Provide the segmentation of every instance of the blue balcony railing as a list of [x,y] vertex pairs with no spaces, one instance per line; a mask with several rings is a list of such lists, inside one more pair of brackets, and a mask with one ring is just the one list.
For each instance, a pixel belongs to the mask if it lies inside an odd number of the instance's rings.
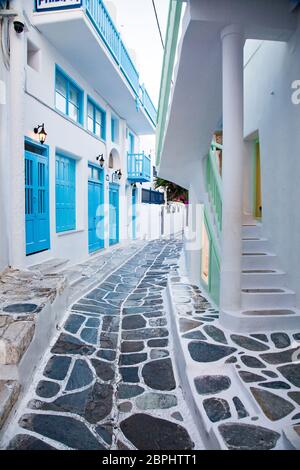
[[35,11],[63,10],[82,7],[112,56],[134,92],[138,103],[143,107],[151,121],[156,127],[157,119],[157,111],[147,92],[144,87],[140,85],[139,78],[139,74],[121,37],[109,13],[102,0],[79,0],[72,3],[60,6],[49,1],[46,7],[40,5],[40,0],[35,0]]
[[143,153],[136,154],[128,154],[128,180],[132,182],[151,182],[151,158]]
[[157,121],[157,111],[147,91],[144,86],[140,86],[140,95],[139,93],[140,100],[152,122],[156,125]]

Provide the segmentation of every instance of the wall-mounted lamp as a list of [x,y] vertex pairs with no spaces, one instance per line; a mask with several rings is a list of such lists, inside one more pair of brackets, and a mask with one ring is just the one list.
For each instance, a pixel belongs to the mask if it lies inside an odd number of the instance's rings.
[[119,180],[121,180],[122,176],[122,172],[120,168],[118,171],[117,169],[114,173]]
[[132,183],[132,185],[131,183],[132,189],[136,189],[137,188],[137,184],[136,183]]
[[99,163],[101,168],[105,167],[104,166],[105,161],[104,156],[102,153],[101,155],[97,156],[96,159]]
[[44,123],[42,125],[38,125],[38,126],[34,128],[34,133],[37,134],[38,134],[39,140],[42,145],[45,143],[47,136],[47,134],[45,130]]

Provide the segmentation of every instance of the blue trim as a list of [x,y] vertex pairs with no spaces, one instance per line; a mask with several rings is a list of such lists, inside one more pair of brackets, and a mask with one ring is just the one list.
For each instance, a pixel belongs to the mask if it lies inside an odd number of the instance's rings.
[[[92,98],[88,95],[87,98],[87,121],[88,119],[88,106],[90,103],[93,107],[93,134],[105,141],[106,141],[106,126],[107,122],[106,115],[106,111]],[[102,117],[102,121],[103,125],[101,127],[101,134],[99,137],[96,133],[96,110],[100,112]],[[88,121],[87,124],[87,128],[89,131],[88,126]]]
[[[25,210],[26,256],[50,249],[50,213],[49,190],[49,146],[41,144],[30,138],[25,136],[24,142],[25,156],[24,162],[25,168]],[[26,144],[42,152],[36,153],[26,149]]]
[[135,152],[134,153],[135,145],[135,137],[133,133],[131,132],[129,132],[129,152],[130,154],[134,154]]
[[150,182],[152,178],[151,171],[151,160],[149,156],[146,156],[144,152],[139,154],[132,153],[128,153],[127,158],[127,177],[130,182]]
[[104,218],[104,170],[93,163],[88,162],[88,168],[98,172],[99,178],[95,178],[89,175],[88,182],[88,245],[89,253],[92,253],[104,248],[105,229]]
[[[38,12],[55,11],[73,9],[82,7],[82,0],[77,0],[81,3],[78,3],[78,5],[63,5],[54,7],[42,8],[39,7],[38,4],[42,0],[36,0],[35,3],[35,11]],[[51,1],[48,3],[53,3],[53,0]],[[54,4],[55,2],[55,0],[54,0]]]
[[119,184],[115,183],[110,183],[109,188],[109,242],[110,246],[119,243]]
[[115,117],[111,117],[111,141],[115,143],[117,143],[119,140],[119,119]]
[[46,144],[42,144],[34,139],[31,138],[27,136],[24,137],[25,144],[28,143],[40,149],[45,151],[45,155],[47,154],[49,157],[50,146]]
[[56,181],[56,232],[59,233],[74,230],[76,229],[76,160],[73,159],[61,152],[56,152],[56,176],[55,174]]
[[135,240],[136,240],[137,236],[137,210],[136,206],[137,200],[137,190],[136,188],[132,188],[132,239]]
[[[83,126],[84,124],[84,90],[78,85],[76,81],[67,74],[59,65],[55,64],[55,92],[54,96],[55,102],[55,109],[59,112],[66,115],[73,121],[74,120],[70,117],[69,110],[69,106],[70,98],[69,100],[70,90],[70,85],[78,91],[79,95],[79,120],[75,121]],[[57,108],[56,103],[57,81],[57,77],[60,75],[66,82],[66,113]]]

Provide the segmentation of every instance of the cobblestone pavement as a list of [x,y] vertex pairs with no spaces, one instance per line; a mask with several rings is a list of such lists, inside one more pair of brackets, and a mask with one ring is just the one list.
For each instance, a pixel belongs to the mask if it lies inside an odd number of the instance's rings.
[[172,339],[169,333],[169,320],[163,305],[163,293],[166,287],[168,274],[175,265],[182,247],[181,241],[153,241],[119,268],[97,287],[72,306],[65,323],[44,359],[29,391],[6,432],[4,447],[11,449],[133,449],[170,450],[201,449],[202,445],[180,388],[174,363]]
[[218,310],[214,309],[199,288],[190,284],[184,272],[184,267],[179,268],[175,266],[171,268],[170,281],[170,289],[178,336],[188,369],[188,376],[193,394],[207,433],[215,435],[220,445],[230,449],[252,449],[263,450],[277,448],[281,449],[286,448],[285,436],[294,447],[300,449],[300,330],[288,333],[279,331],[260,333],[254,331],[249,334],[236,334],[224,329],[220,323]]

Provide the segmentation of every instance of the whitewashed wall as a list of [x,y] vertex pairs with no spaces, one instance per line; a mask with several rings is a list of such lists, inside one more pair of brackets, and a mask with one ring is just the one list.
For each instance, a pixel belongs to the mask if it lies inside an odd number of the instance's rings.
[[[298,307],[300,303],[300,213],[299,209],[300,193],[300,105],[293,104],[291,99],[292,93],[291,85],[294,80],[300,80],[300,28],[288,44],[271,42],[264,42],[252,57],[245,69],[245,137],[250,138],[258,133],[261,149],[263,224],[266,234],[271,240],[274,250],[280,258],[281,266],[289,275],[290,287],[296,291]],[[250,48],[255,49],[254,44],[246,44],[246,55]]]
[[4,65],[2,54],[0,51],[0,272],[8,265],[9,253],[8,239],[9,235],[8,223],[9,203],[7,196],[8,188],[9,155],[8,148],[8,141],[7,137],[8,133],[7,97],[8,92],[6,84],[8,73]]
[[171,203],[169,207],[160,205],[141,203],[138,208],[138,234],[141,239],[152,240],[162,237],[169,237],[183,231],[185,227],[186,215],[186,209],[185,205],[178,203]]
[[[127,183],[127,152],[129,148],[129,141],[126,135],[127,123],[116,114],[99,94],[81,77],[80,72],[70,65],[50,43],[36,30],[31,28],[26,37],[33,45],[39,49],[39,66],[38,71],[26,64],[25,105],[25,119],[21,135],[36,139],[33,130],[36,125],[44,123],[48,135],[46,144],[49,145],[50,203],[50,233],[51,247],[49,251],[26,257],[24,252],[23,265],[27,266],[41,262],[50,258],[65,258],[70,259],[72,263],[80,262],[88,256],[88,162],[96,163],[96,157],[103,152],[105,160],[105,178],[108,174],[110,181],[112,171],[108,167],[109,154],[113,148],[119,153],[120,162],[115,169],[122,169],[123,176],[120,185],[120,242],[126,242],[131,237],[130,222],[131,188]],[[77,161],[76,172],[76,230],[69,232],[56,234],[55,183],[55,154],[58,149]],[[55,109],[55,64],[60,66],[84,91],[85,95],[84,104],[84,126],[78,125]],[[86,118],[87,95],[94,99],[106,112],[106,141],[101,140],[87,131]],[[109,235],[108,206],[109,182],[105,180],[105,246],[108,246]],[[114,144],[111,140],[111,128],[110,123],[112,114],[119,119],[119,142]],[[133,130],[129,129],[135,136],[135,151],[139,152],[139,139]],[[10,244],[12,251],[18,242],[17,238],[12,237]],[[0,255],[0,268],[9,261]],[[0,238],[1,251],[7,253],[6,249],[1,249],[5,245]],[[19,222],[24,225],[24,238],[25,234],[24,218]],[[15,190],[24,192],[24,187]],[[4,237],[2,229],[0,237]]]

